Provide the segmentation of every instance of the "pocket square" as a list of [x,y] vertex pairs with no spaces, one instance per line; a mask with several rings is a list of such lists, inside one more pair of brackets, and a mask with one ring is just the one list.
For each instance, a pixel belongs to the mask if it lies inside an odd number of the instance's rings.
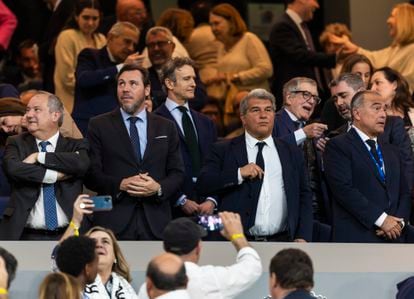
[[156,136],[155,139],[163,139],[167,138],[167,135],[159,135],[161,136]]

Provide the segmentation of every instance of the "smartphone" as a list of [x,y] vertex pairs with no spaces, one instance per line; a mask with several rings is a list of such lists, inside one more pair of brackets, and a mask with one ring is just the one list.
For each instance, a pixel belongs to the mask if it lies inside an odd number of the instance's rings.
[[100,196],[95,196],[91,197],[91,201],[92,199],[93,201],[94,206],[93,211],[108,211],[112,210],[113,207],[112,202],[112,197],[109,195],[104,195]]
[[199,215],[198,218],[198,223],[207,231],[219,231],[223,229],[223,226],[221,218],[220,219],[219,215]]

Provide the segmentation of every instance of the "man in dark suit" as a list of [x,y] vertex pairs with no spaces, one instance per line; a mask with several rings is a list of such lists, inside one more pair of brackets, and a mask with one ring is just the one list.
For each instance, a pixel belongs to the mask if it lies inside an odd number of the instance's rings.
[[246,134],[227,141],[214,144],[211,151],[205,162],[198,179],[198,189],[201,195],[214,194],[219,196],[219,210],[236,212],[240,214],[247,238],[251,240],[286,241],[310,241],[312,234],[312,218],[311,195],[308,184],[303,156],[298,147],[272,137],[275,111],[275,100],[273,95],[262,89],[254,89],[242,101],[240,105],[240,113]]
[[178,192],[184,179],[184,168],[179,149],[179,139],[175,125],[170,121],[146,111],[144,101],[150,92],[150,85],[147,70],[135,64],[127,64],[119,71],[117,89],[119,103],[121,107],[111,112],[93,118],[89,123],[88,136],[91,147],[91,167],[86,182],[87,187],[103,195],[111,195],[114,203],[113,209],[109,212],[101,213],[95,213],[93,217],[93,224],[107,227],[113,230],[119,239],[138,240],[149,240],[160,239],[164,228],[171,219],[171,212],[170,201],[175,201],[174,195]]
[[273,64],[275,67],[272,90],[276,97],[278,106],[281,107],[283,97],[282,94],[282,88],[286,82],[295,77],[306,77],[314,79],[318,83],[318,87],[321,91],[325,91],[323,75],[321,68],[325,67],[330,68],[334,67],[336,63],[336,54],[329,55],[322,52],[316,52],[314,44],[309,30],[306,23],[312,20],[314,11],[320,6],[316,0],[303,1],[301,0],[287,0],[287,10],[275,23],[271,30],[269,41],[269,51]]
[[[157,26],[151,28],[148,32],[146,38],[146,43],[148,50],[148,56],[152,66],[148,69],[151,83],[151,98],[153,102],[154,109],[158,107],[165,102],[167,95],[166,91],[163,88],[163,83],[161,79],[162,69],[165,64],[171,59],[175,46],[172,33],[167,27]],[[204,87],[199,77],[197,71],[195,81],[196,85],[195,90],[195,97],[190,103],[190,107],[198,111],[202,109],[207,100],[207,95]]]
[[134,47],[138,41],[139,31],[133,24],[125,22],[118,22],[112,27],[107,36],[107,45],[100,49],[87,48],[81,51],[79,55],[75,74],[76,78],[75,91],[75,101],[72,115],[82,134],[86,136],[89,119],[100,114],[112,111],[118,105],[116,97],[116,75],[125,63],[138,63],[142,61],[142,56],[134,52]]
[[154,112],[172,121],[176,124],[179,133],[181,153],[184,162],[186,175],[182,190],[177,196],[177,200],[176,204],[185,215],[204,214],[212,214],[217,202],[211,197],[199,197],[195,190],[195,185],[201,166],[202,161],[217,138],[216,130],[213,122],[206,116],[190,108],[189,104],[194,98],[194,93],[196,86],[194,64],[192,59],[178,57],[171,60],[164,65],[162,75],[164,87],[167,91],[167,100]]
[[310,291],[314,285],[314,281],[313,277],[314,271],[312,261],[308,255],[303,251],[299,249],[290,248],[288,249],[284,249],[278,252],[272,259],[270,263],[270,267],[269,288],[272,299],[315,299],[314,295],[311,295]]
[[326,146],[324,156],[325,171],[328,183],[333,195],[333,241],[340,242],[401,242],[403,229],[408,221],[411,207],[409,190],[405,175],[404,163],[397,147],[383,142],[378,137],[384,130],[386,119],[386,103],[379,94],[371,91],[361,91],[354,96],[351,103],[352,127],[349,132],[331,139]]
[[82,190],[82,178],[89,166],[89,159],[87,153],[88,148],[86,140],[66,138],[60,135],[59,128],[63,121],[63,106],[60,100],[55,96],[46,92],[38,92],[29,102],[26,109],[27,129],[29,131],[9,138],[6,146],[4,158],[4,168],[12,187],[11,199],[4,213],[0,228],[0,239],[29,239],[33,240],[40,239],[50,240],[59,238],[66,228],[72,215],[73,203],[76,197]]

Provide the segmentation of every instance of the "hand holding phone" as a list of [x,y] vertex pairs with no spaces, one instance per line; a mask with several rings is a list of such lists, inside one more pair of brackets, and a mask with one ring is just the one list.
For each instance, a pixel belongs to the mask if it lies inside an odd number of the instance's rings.
[[198,216],[199,218],[198,223],[207,231],[219,231],[223,229],[223,226],[222,221],[219,215],[200,215]]
[[91,201],[92,200],[94,205],[93,210],[94,211],[108,211],[112,210],[113,206],[112,201],[112,197],[109,195],[104,195],[100,196],[95,196],[91,197]]

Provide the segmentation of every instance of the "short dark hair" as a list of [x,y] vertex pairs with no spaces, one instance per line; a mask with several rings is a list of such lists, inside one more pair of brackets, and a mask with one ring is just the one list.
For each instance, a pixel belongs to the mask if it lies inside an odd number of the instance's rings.
[[203,23],[209,23],[209,13],[213,6],[212,5],[212,1],[208,0],[198,0],[191,5],[190,10],[191,13],[194,19],[195,25],[196,26]]
[[[83,10],[87,8],[94,9],[98,10],[100,15],[100,23],[102,20],[102,8],[100,4],[99,0],[77,0],[73,2],[75,2],[73,11],[71,16],[64,29],[72,28],[74,29],[78,29],[79,31],[79,26],[76,20],[77,17],[81,14]],[[98,33],[98,29],[96,29],[94,33],[94,34]]]
[[71,275],[77,277],[81,274],[87,264],[93,262],[96,257],[95,249],[96,245],[95,240],[85,236],[72,236],[63,241],[60,245],[57,251],[56,263],[60,271]]
[[5,249],[1,247],[0,248],[0,257],[2,257],[4,259],[6,270],[8,274],[7,288],[9,288],[12,281],[14,280],[18,263],[15,257],[9,252]]
[[194,69],[195,67],[194,61],[191,58],[187,57],[177,57],[170,59],[162,68],[162,82],[164,85],[167,78],[174,82],[176,82],[176,77],[175,70],[180,68],[186,65],[192,66]]
[[133,63],[130,64],[125,64],[120,70],[117,76],[116,80],[118,81],[119,78],[123,72],[131,71],[135,71],[136,70],[142,73],[143,81],[144,86],[149,86],[150,84],[149,74],[147,69],[137,64]]
[[276,275],[277,281],[283,289],[289,289],[293,288],[302,289],[307,289],[312,288],[314,284],[313,275],[314,272],[312,262],[309,256],[303,250],[292,248],[284,249],[278,252],[271,260],[269,270],[270,276],[273,272]]
[[172,274],[168,274],[161,271],[158,266],[157,262],[153,260],[148,264],[146,275],[149,279],[150,278],[156,288],[160,290],[167,291],[172,291],[177,289],[181,289],[186,287],[188,280],[185,267],[183,263],[177,272]]
[[340,82],[344,82],[354,90],[355,92],[361,90],[365,89],[364,83],[360,76],[356,74],[350,73],[342,73],[336,78],[332,80],[329,84],[329,88],[336,87]]

